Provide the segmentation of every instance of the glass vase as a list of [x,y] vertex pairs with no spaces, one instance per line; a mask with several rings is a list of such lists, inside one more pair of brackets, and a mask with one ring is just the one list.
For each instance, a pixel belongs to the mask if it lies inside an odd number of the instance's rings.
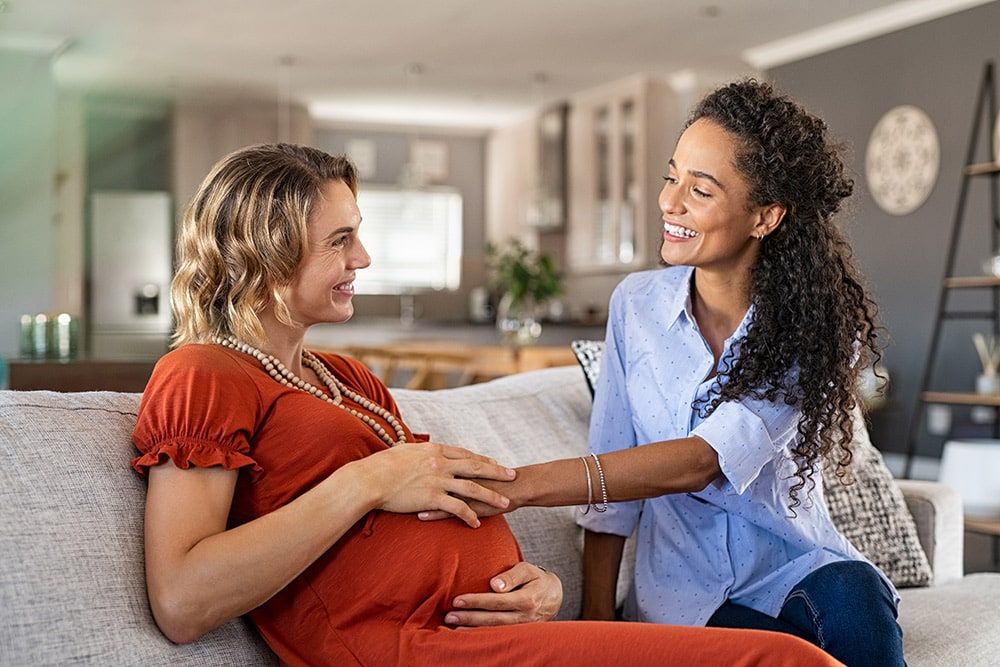
[[521,347],[534,345],[542,333],[541,314],[542,306],[530,297],[515,300],[509,292],[501,297],[497,307],[496,325],[501,337],[502,344],[512,347]]

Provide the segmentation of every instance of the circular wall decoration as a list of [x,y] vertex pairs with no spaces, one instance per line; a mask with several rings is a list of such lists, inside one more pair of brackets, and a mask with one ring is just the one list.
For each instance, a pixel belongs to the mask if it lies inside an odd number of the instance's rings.
[[877,123],[868,142],[865,165],[868,187],[877,204],[886,212],[895,215],[903,215],[913,212],[924,203],[932,190],[938,176],[940,153],[937,133],[929,116],[917,107],[904,105],[891,109]]

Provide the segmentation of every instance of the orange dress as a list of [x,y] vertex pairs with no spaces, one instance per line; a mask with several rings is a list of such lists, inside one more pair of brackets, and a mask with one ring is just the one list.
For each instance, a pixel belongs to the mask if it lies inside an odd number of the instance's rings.
[[[422,522],[412,515],[373,511],[356,523],[331,549],[273,598],[248,614],[284,665],[435,665],[570,665],[619,663],[625,665],[839,665],[813,645],[790,636],[758,631],[573,621],[456,630],[442,624],[457,594],[489,591],[488,580],[522,559],[518,545],[502,515],[485,519],[477,530],[458,520]],[[179,467],[220,465],[239,472],[229,520],[230,528],[274,511],[318,483],[342,465],[388,447],[362,420],[305,392],[278,384],[253,357],[216,345],[186,345],[166,355],[158,363],[144,394],[133,439],[141,454],[131,463],[140,472],[169,458]],[[399,415],[388,389],[358,361],[334,355],[318,355],[345,385]]]

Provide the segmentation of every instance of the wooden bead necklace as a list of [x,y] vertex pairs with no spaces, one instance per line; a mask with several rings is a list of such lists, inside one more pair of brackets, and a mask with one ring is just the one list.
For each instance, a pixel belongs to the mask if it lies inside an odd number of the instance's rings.
[[[248,344],[241,342],[231,337],[214,337],[216,343],[255,357],[271,377],[281,384],[313,395],[350,413],[365,423],[385,442],[390,446],[406,442],[406,433],[400,422],[386,409],[351,390],[332,374],[327,368],[314,354],[307,350],[303,350],[302,357],[303,363],[314,371],[330,391],[329,395],[297,376],[285,367],[278,359]],[[383,418],[395,430],[396,440],[372,417],[344,404],[342,398],[346,397],[363,408]]]

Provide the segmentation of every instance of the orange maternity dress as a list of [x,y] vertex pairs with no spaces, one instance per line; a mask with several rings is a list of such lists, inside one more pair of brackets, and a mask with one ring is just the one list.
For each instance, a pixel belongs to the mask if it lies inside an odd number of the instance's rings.
[[[567,621],[455,630],[442,623],[457,594],[489,591],[488,580],[522,559],[518,546],[503,516],[484,519],[477,530],[456,519],[422,523],[415,516],[374,511],[361,519],[326,553],[282,591],[248,615],[284,665],[446,666],[489,665],[706,665],[839,665],[817,647],[791,636],[761,631],[664,626],[630,623]],[[131,463],[140,473],[170,457],[178,467],[219,465],[239,471],[230,517],[230,528],[274,511],[319,482],[340,466],[388,447],[362,420],[310,394],[278,384],[253,357],[216,345],[186,345],[165,355],[158,363],[144,394],[133,439],[141,454]],[[345,385],[399,415],[388,389],[358,361],[334,355],[318,355]]]

